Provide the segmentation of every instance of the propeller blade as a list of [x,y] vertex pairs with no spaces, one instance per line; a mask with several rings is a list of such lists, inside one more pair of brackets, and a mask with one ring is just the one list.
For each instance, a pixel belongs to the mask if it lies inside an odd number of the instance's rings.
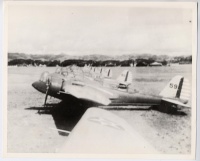
[[45,97],[44,106],[46,106],[46,102],[48,97],[50,84],[49,78],[47,81],[47,88]]
[[46,106],[46,102],[48,97],[48,88],[45,96],[44,106]]

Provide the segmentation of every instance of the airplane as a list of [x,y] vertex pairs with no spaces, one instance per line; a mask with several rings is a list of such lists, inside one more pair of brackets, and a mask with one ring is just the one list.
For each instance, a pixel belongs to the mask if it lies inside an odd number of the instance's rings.
[[85,65],[82,70],[83,70],[84,73],[86,77],[92,77],[97,79],[100,78],[98,79],[107,78],[112,78],[112,70],[108,68],[104,68],[100,67],[101,68],[90,67],[90,65],[86,66],[88,65]]
[[181,107],[191,107],[188,103],[190,99],[190,84],[188,80],[182,76],[178,75],[172,78],[166,86],[160,93],[158,96],[149,95],[141,94],[130,88],[130,86],[133,82],[132,81],[132,74],[129,70],[124,70],[118,77],[117,79],[112,79],[110,75],[111,71],[107,69],[107,76],[99,74],[99,77],[94,76],[94,74],[88,75],[88,73],[94,72],[95,68],[91,66],[91,70],[87,70],[87,71],[82,68],[75,66],[69,66],[71,67],[62,68],[51,74],[48,72],[42,72],[40,79],[32,84],[33,87],[40,92],[44,93],[46,95],[45,98],[44,105],[46,105],[47,97],[50,96],[63,100],[67,98],[73,98],[94,103],[98,105],[111,106],[125,106],[129,105],[146,106],[158,106],[160,111],[168,113],[181,109]]

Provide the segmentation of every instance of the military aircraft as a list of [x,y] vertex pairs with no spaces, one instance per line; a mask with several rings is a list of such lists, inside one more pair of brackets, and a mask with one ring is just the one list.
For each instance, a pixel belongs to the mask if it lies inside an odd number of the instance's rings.
[[98,105],[115,106],[138,105],[147,105],[149,106],[158,105],[160,109],[165,112],[169,112],[173,109],[177,110],[181,107],[189,107],[188,103],[190,98],[190,86],[189,81],[182,76],[178,75],[172,78],[166,86],[160,93],[158,96],[153,96],[149,95],[141,94],[130,88],[130,86],[132,83],[132,74],[129,70],[124,70],[118,77],[117,79],[111,79],[112,73],[110,69],[98,69],[93,67],[87,66],[82,68],[75,66],[69,66],[71,67],[61,68],[57,69],[55,73],[43,72],[39,80],[33,83],[32,86],[39,91],[46,94],[44,104],[45,106],[47,99],[48,95],[64,100],[69,97],[72,97],[81,100],[92,102]]

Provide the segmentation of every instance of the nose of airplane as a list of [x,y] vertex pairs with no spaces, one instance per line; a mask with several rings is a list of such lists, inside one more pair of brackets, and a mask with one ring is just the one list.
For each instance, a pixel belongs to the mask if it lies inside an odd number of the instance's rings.
[[32,85],[36,90],[37,88],[37,82],[33,82],[35,83],[32,83]]
[[32,86],[37,90],[43,93],[46,93],[47,87],[46,83],[41,81],[37,81],[33,83],[32,82]]

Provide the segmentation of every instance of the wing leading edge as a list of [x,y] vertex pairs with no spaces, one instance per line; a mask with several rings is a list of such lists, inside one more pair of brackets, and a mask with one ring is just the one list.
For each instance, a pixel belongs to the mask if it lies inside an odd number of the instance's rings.
[[64,89],[65,93],[69,94],[79,99],[95,102],[103,105],[107,105],[111,103],[110,98],[109,100],[111,94],[113,93],[110,93],[101,89],[95,88],[91,86],[86,85],[82,86],[83,85],[66,84],[64,87]]

